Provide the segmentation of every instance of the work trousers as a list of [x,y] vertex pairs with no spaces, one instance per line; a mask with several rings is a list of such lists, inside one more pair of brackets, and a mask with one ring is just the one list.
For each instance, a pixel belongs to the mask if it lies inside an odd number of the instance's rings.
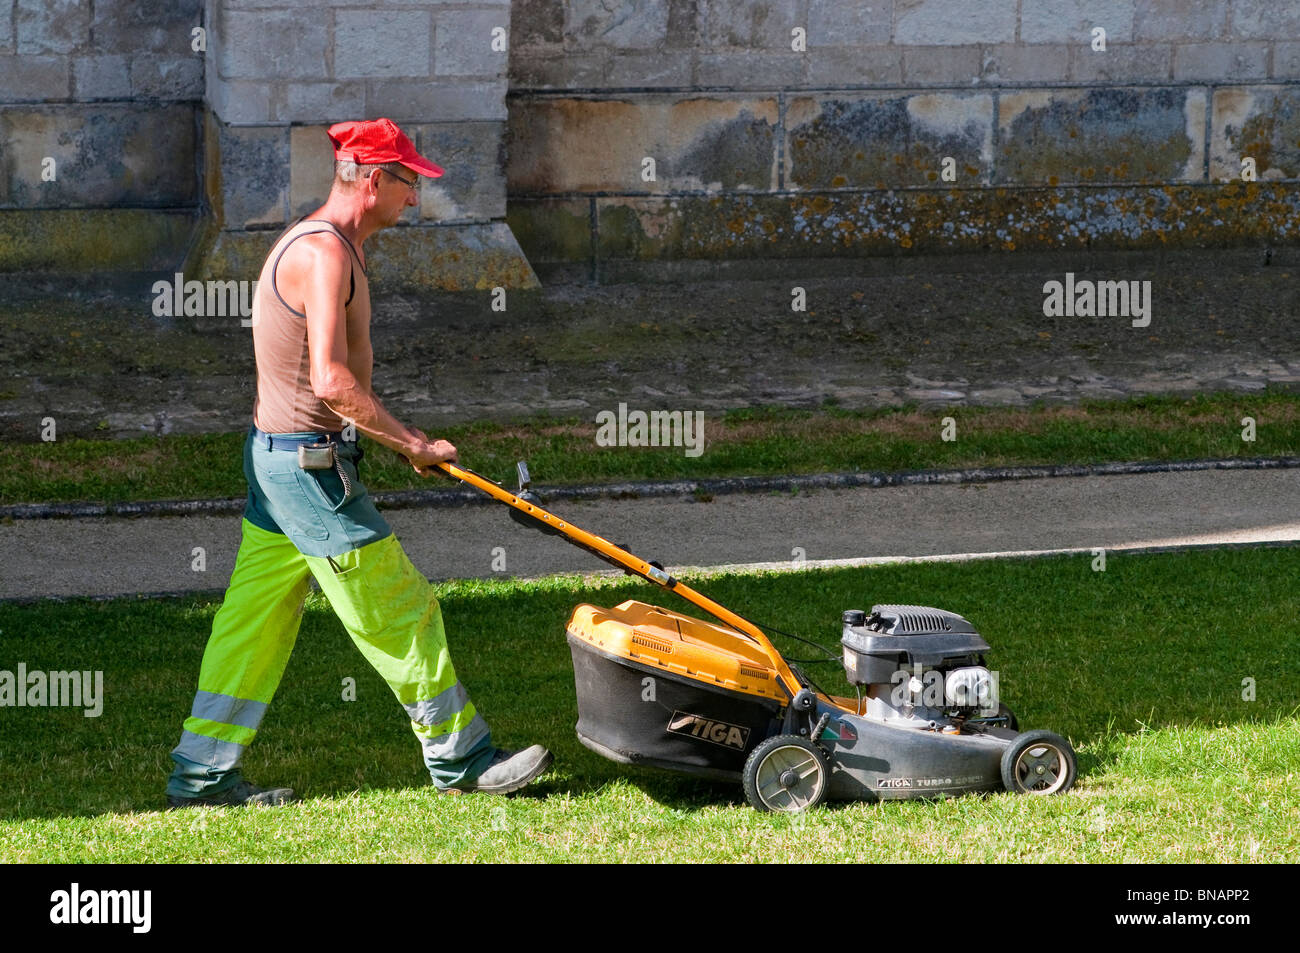
[[475,778],[488,765],[494,751],[488,727],[457,678],[448,652],[439,603],[426,578],[413,566],[361,483],[356,468],[363,452],[355,442],[339,442],[338,457],[350,488],[334,469],[304,470],[298,464],[297,441],[312,434],[267,435],[252,427],[245,445],[244,470],[249,486],[236,565],[223,604],[217,612],[200,670],[198,689],[178,746],[171,753],[176,766],[168,782],[168,795],[210,796],[238,783],[241,757],[253,738],[281,680],[299,630],[309,577],[314,577],[361,653],[385,680],[408,715],[435,786],[446,787]]

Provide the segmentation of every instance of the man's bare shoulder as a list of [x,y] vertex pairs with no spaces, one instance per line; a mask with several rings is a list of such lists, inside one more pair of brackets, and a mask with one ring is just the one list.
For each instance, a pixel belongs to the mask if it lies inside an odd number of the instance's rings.
[[302,236],[291,243],[282,255],[276,278],[280,292],[299,311],[309,283],[336,288],[347,294],[351,272],[350,253],[336,235],[325,231]]
[[281,260],[281,266],[309,270],[319,267],[346,272],[346,266],[350,265],[350,253],[338,235],[326,230],[319,232],[305,234],[295,240],[286,248]]

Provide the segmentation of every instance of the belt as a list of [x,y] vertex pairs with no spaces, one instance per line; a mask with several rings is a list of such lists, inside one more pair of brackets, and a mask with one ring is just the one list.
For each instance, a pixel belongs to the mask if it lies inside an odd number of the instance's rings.
[[288,450],[296,450],[299,446],[324,442],[343,443],[342,432],[326,432],[310,434],[305,436],[278,434],[269,434],[254,426],[252,430],[254,436],[259,443],[264,443],[267,450],[283,449]]

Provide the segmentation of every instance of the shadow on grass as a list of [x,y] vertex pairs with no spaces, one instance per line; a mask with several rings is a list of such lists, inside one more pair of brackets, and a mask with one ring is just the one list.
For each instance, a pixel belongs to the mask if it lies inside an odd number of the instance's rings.
[[[1142,555],[1109,554],[1106,572],[1093,572],[1091,556],[708,578],[697,586],[738,613],[836,647],[842,610],[890,602],[936,605],[968,616],[992,646],[987,664],[1000,673],[1001,694],[1026,728],[1047,728],[1068,737],[1078,750],[1081,781],[1112,766],[1141,729],[1268,722],[1291,713],[1300,666],[1290,638],[1300,610],[1300,549],[1273,548]],[[192,597],[0,606],[0,670],[104,671],[104,712],[94,719],[75,709],[0,708],[0,818],[10,820],[159,810],[174,747],[191,700],[217,599]],[[612,605],[633,597],[700,614],[660,589],[630,580],[594,583],[552,579],[541,583],[468,583],[439,587],[456,671],[503,747],[543,743],[555,752],[559,780],[544,780],[536,790],[587,794],[616,779],[629,778],[655,800],[681,808],[744,803],[740,787],[614,764],[580,746],[572,732],[577,715],[571,658],[562,633],[575,603]],[[293,786],[306,797],[338,796],[359,790],[427,787],[429,782],[404,714],[379,676],[364,661],[324,601],[313,595],[280,689],[244,762],[244,773],[255,784]],[[822,666],[814,675],[831,692],[849,692],[833,666]],[[778,638],[788,655],[804,658],[809,648]],[[355,701],[345,698],[346,679],[355,679]]]

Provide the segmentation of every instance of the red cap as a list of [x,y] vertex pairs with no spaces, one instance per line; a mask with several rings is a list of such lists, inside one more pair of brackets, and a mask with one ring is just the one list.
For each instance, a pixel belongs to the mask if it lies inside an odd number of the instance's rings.
[[336,159],[364,164],[398,162],[426,177],[440,177],[445,170],[419,155],[414,145],[395,123],[385,117],[374,120],[341,122],[328,128],[328,135],[334,147]]

